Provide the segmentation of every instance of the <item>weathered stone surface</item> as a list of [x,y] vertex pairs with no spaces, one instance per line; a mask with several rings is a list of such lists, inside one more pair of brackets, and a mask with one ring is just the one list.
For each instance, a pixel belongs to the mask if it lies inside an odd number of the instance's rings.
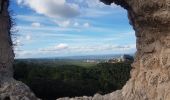
[[96,94],[92,97],[82,96],[84,97],[80,97],[70,98],[68,97],[64,98],[60,98],[56,100],[118,100],[117,98],[119,98],[119,100],[122,100],[123,100],[122,95],[122,91],[118,90],[118,91],[108,94],[104,95]]
[[[170,100],[170,0],[100,0],[107,4],[111,4],[113,2],[121,6],[127,10],[128,12],[128,16],[131,24],[136,33],[137,41],[137,48],[136,57],[134,62],[132,65],[133,68],[131,72],[131,78],[126,84],[123,88],[122,90],[111,93],[103,96],[98,94],[93,97],[92,99],[99,100]],[[74,100],[73,98],[70,100]],[[80,100],[84,100],[83,98]],[[68,97],[67,100],[69,100]]]
[[[38,100],[35,96],[26,85],[21,82],[15,80],[11,78],[11,79],[9,78],[6,80],[1,81],[0,94],[0,100]],[[5,99],[8,98],[10,99]]]
[[26,85],[21,82],[17,81],[13,79],[13,69],[12,67],[14,59],[13,47],[12,46],[10,30],[11,28],[11,23],[10,16],[8,10],[9,1],[7,0],[0,0],[0,100],[38,100],[35,96]]

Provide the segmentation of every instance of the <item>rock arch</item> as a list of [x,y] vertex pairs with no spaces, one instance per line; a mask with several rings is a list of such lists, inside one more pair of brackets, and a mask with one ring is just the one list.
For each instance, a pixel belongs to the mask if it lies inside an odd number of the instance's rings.
[[10,30],[12,25],[10,15],[8,9],[9,4],[9,0],[0,0],[0,100],[37,100],[37,99],[33,93],[31,93],[30,89],[24,84],[21,82],[17,81],[13,79],[13,71],[12,67],[14,59],[14,56],[12,43]]
[[[134,29],[136,33],[137,40],[137,50],[135,60],[133,64],[132,63],[133,68],[131,72],[131,78],[122,89],[112,93],[104,95],[97,94],[93,97],[80,97],[69,99],[71,98],[62,98],[58,100],[170,100],[170,0],[100,0],[107,4],[114,2],[118,5],[122,6],[122,7],[128,11],[128,15],[130,22]],[[11,24],[10,17],[8,10],[9,0],[0,0],[0,100],[4,100],[8,99],[15,100],[37,100],[37,99],[27,86],[22,83],[17,81],[12,78],[13,75],[12,70],[12,64],[14,59],[14,55],[13,53],[11,40],[10,33]]]

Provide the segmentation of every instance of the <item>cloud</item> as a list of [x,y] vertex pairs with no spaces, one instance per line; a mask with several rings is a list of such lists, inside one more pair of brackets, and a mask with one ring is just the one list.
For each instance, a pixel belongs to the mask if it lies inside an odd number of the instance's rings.
[[80,5],[90,8],[102,8],[106,6],[104,3],[99,0],[71,0],[74,2]]
[[65,18],[69,18],[78,16],[80,14],[79,10],[79,6],[74,3],[69,3],[65,0],[17,0],[17,2],[18,4],[27,6],[38,13],[38,14],[42,14],[47,16],[49,17],[60,18],[58,17],[63,18],[63,17]]
[[33,32],[37,31],[42,32],[44,31],[55,32],[53,31],[58,32],[73,31],[78,31],[81,29],[72,28],[68,28],[60,27],[52,26],[40,27],[36,27],[36,28],[25,25],[20,25],[16,26],[17,31],[18,30],[25,31],[35,31]]
[[25,58],[30,57],[28,56],[33,54],[33,52],[24,50],[20,50],[17,48],[14,49],[15,55],[15,57],[18,58],[18,57],[21,58]]
[[26,35],[25,38],[27,40],[31,40],[32,37],[30,35]]
[[81,16],[83,17],[87,18],[85,17],[90,18],[95,18],[105,16],[107,16],[112,13],[109,11],[100,10],[96,9],[85,9],[84,12],[85,12],[84,15]]
[[86,45],[80,46],[82,45],[69,47],[70,51],[77,52],[88,52],[92,53],[99,52],[101,53],[107,51],[112,51],[114,54],[115,50],[117,52],[122,52],[120,51],[125,52],[126,52],[130,50],[134,50],[136,47],[136,45],[134,44],[121,45],[117,44],[118,45],[114,44],[108,44],[94,45],[89,45],[91,44],[88,45],[84,46]]
[[30,25],[33,27],[40,27],[42,25],[40,23],[36,22],[35,22]]
[[99,0],[83,0],[87,3],[88,7],[92,8],[97,7],[98,9],[98,7],[102,8],[106,6],[104,3]]
[[91,44],[84,46],[86,45],[81,46],[83,45],[76,45],[78,46],[74,45],[68,46],[68,44],[62,43],[48,47],[39,49],[41,50],[39,51],[44,51],[49,53],[50,52],[63,52],[67,53],[65,52],[77,53],[82,52],[80,53],[85,52],[97,52],[112,51],[123,51],[134,50],[136,46],[135,44],[123,45],[110,45],[106,44],[98,45],[89,45]]
[[42,48],[38,49],[30,50],[23,50],[19,48],[15,48],[14,51],[15,49],[16,57],[19,58],[25,58],[42,57],[48,57],[50,55],[53,57],[62,56],[71,55],[75,55],[75,53],[78,54],[82,55],[85,54],[98,54],[111,53],[115,54],[126,53],[134,53],[136,51],[135,46],[136,48],[135,44],[121,45],[110,45],[106,44],[100,45],[89,45],[91,44],[84,46],[86,45],[70,45],[63,43],[59,43],[61,44],[52,45],[49,47]]
[[63,43],[61,43],[57,45],[53,48],[57,50],[67,49],[68,47],[68,45]]
[[13,42],[17,48],[18,47],[23,46],[23,45],[32,43],[33,41],[32,36],[29,34],[25,34],[27,35],[20,35],[16,37],[18,38],[14,39],[13,38]]
[[14,51],[16,55],[16,58],[32,58],[36,56],[34,55],[38,56],[52,54],[52,55],[61,53],[62,51],[67,50],[69,46],[67,45],[69,44],[61,43],[60,44],[54,45],[50,47],[37,49],[31,50],[22,50],[21,47],[18,46],[14,48]]
[[70,26],[71,23],[70,20],[66,20],[64,21],[55,21],[59,27],[66,27]]
[[23,0],[17,0],[18,5],[19,4],[23,3]]
[[91,26],[90,25],[89,23],[84,23],[83,26],[87,28]]
[[54,52],[58,51],[65,50],[69,48],[68,44],[62,43],[55,45],[45,48],[38,49],[41,51],[45,51],[47,52],[56,51]]
[[20,39],[16,39],[14,42],[14,43],[16,46],[21,45],[21,40]]
[[74,28],[79,27],[77,28],[82,28],[86,27],[86,28],[90,27],[90,24],[88,22],[80,24],[79,22],[69,21],[71,20],[66,20],[62,21],[54,20],[54,21],[58,26],[62,28],[66,28],[71,27],[69,28]]
[[74,27],[78,27],[79,25],[78,21],[77,23],[76,21],[74,24]]

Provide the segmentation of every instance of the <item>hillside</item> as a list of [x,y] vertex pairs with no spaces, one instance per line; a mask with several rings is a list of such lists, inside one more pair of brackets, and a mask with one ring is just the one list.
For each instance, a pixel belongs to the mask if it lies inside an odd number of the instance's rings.
[[101,63],[88,67],[81,66],[81,62],[79,62],[79,65],[67,65],[69,64],[63,65],[51,63],[49,62],[47,66],[47,64],[42,62],[40,63],[35,63],[21,61],[17,61],[14,65],[14,77],[18,80],[20,80],[25,83],[33,90],[36,95],[44,100],[55,100],[56,98],[63,97],[71,97],[87,95],[87,96],[91,96],[97,93],[105,94],[121,88],[126,82],[129,79],[131,67],[130,68],[130,63],[118,63],[114,64],[110,63]]

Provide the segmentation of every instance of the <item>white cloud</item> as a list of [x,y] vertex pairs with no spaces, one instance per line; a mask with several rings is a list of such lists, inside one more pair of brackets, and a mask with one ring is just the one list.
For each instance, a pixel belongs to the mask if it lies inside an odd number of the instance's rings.
[[67,18],[74,17],[78,15],[79,15],[79,6],[73,3],[69,3],[65,0],[17,0],[18,4],[23,5],[25,5],[29,7],[35,11],[39,14],[42,14],[47,16],[50,17],[58,18],[59,17],[64,18],[62,17]]
[[67,49],[68,47],[68,45],[63,43],[61,43],[59,44],[55,46],[54,45],[54,49],[58,50]]
[[40,23],[36,22],[35,22],[30,25],[33,27],[40,27],[42,25]]
[[[112,13],[109,11],[100,10],[96,9],[85,9],[84,11],[84,15],[83,13],[82,17],[95,18],[105,16],[107,16]],[[115,12],[116,12],[116,11],[115,10]]]
[[74,24],[74,27],[78,27],[79,25],[78,21],[77,23],[76,21]]
[[32,43],[34,40],[33,40],[31,35],[29,34],[25,35],[20,35],[16,37],[18,38],[14,39],[13,38],[13,43],[14,43],[16,47],[18,47],[28,44]]
[[21,40],[20,39],[16,39],[14,42],[14,43],[16,46],[21,45]]
[[41,49],[43,48],[31,50],[22,50],[21,47],[18,46],[14,48],[14,51],[16,55],[16,58],[30,58],[35,57],[35,55],[39,56],[43,55],[54,54],[52,55],[57,54],[58,54],[62,52],[63,51],[68,49],[68,45],[64,43],[62,43],[49,47],[45,48]]
[[99,0],[71,0],[74,1],[76,4],[77,2],[80,6],[82,4],[90,8],[100,8],[98,7],[102,8],[106,6],[106,5]]
[[71,23],[70,20],[66,20],[64,21],[55,21],[58,25],[60,27],[69,27]]
[[31,40],[32,37],[30,35],[26,35],[25,38],[27,40]]
[[112,51],[123,51],[134,50],[136,46],[134,45],[136,44],[122,45],[111,45],[107,44],[97,45],[85,45],[87,46],[83,45],[85,46],[79,45],[74,45],[68,46],[68,44],[62,43],[55,45],[45,48],[41,48],[40,51],[43,51],[47,53],[52,52],[58,52],[56,53],[60,52],[64,53],[63,52],[67,53],[65,52],[77,53],[82,52],[80,53],[87,52],[97,52]]
[[15,56],[21,58],[25,58],[23,57],[27,58],[28,56],[33,54],[33,52],[29,51],[22,50],[16,49],[15,49],[14,53],[15,51]]
[[[135,46],[136,48],[135,44],[123,45],[111,45],[107,44],[99,45],[72,45],[68,46],[68,44],[62,43],[59,44],[50,46],[50,47],[43,48],[39,49],[31,50],[21,50],[20,48],[16,48],[14,49],[16,54],[16,57],[19,58],[28,58],[37,57],[41,57],[50,55],[54,57],[59,56],[64,56],[68,54],[72,54],[71,55],[76,53],[81,54],[95,54],[97,53],[102,54],[106,52],[107,51],[109,51],[111,53],[116,53],[114,54],[119,53],[119,54],[122,53],[134,53],[136,51]],[[36,56],[34,55],[38,55]]]
[[106,6],[106,5],[99,0],[83,0],[87,3],[88,7],[93,8],[94,7],[98,7],[102,8]]
[[91,26],[90,25],[89,23],[84,23],[83,26],[87,28]]
[[68,27],[67,28],[69,27],[72,28],[78,27],[81,28],[87,27],[86,28],[90,27],[90,24],[88,22],[81,24],[78,22],[76,22],[68,20],[60,21],[56,20],[54,21],[59,27],[64,28]]
[[111,6],[113,8],[118,8],[119,6],[114,3],[112,3]]
[[69,48],[68,44],[62,43],[55,45],[45,48],[38,49],[41,51],[49,52],[53,51],[57,52],[58,51],[65,50]]
[[23,0],[17,0],[18,5],[19,4],[23,3]]
[[46,31],[54,31],[59,32],[64,31],[62,32],[69,31],[78,31],[81,29],[69,28],[57,27],[53,26],[39,27],[36,28],[28,26],[23,25],[20,25],[16,26],[16,29],[24,31],[29,31],[27,30],[32,31],[37,31],[41,32]]

